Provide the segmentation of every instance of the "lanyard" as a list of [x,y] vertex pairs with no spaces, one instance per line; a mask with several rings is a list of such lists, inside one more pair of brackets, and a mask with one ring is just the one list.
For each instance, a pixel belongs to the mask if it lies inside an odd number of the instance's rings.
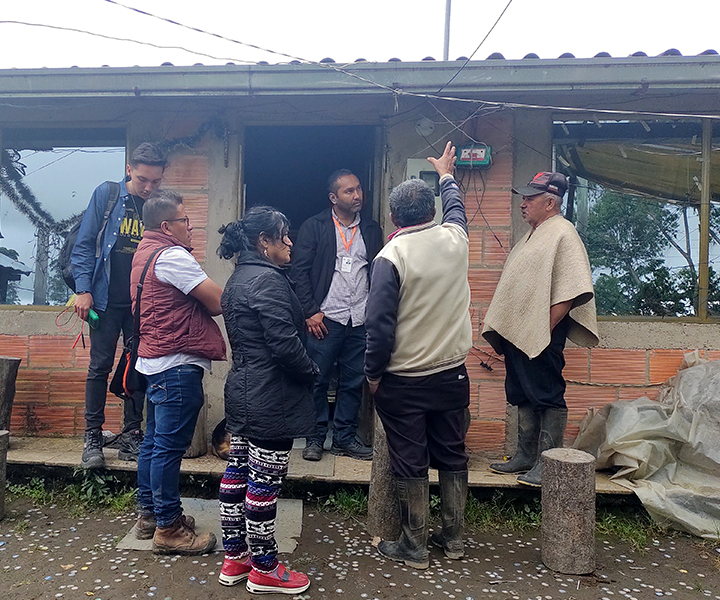
[[353,232],[349,242],[346,239],[345,235],[339,222],[333,213],[332,217],[335,224],[339,232],[344,246],[347,252],[349,252],[357,230],[357,224],[352,228]]

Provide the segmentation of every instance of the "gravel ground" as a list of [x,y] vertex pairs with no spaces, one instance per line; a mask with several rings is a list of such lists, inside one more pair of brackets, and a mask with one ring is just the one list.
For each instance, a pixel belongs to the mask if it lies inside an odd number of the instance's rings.
[[[431,551],[431,567],[425,571],[417,571],[379,557],[361,523],[306,505],[303,521],[303,533],[297,550],[290,556],[281,557],[289,566],[309,573],[312,586],[299,599],[345,599],[376,600],[408,598],[475,600],[490,598],[521,600],[611,600],[668,597],[683,599],[720,598],[720,547],[678,534],[655,539],[648,548],[636,553],[627,543],[597,536],[597,571],[592,575],[583,577],[559,575],[547,570],[540,562],[539,533],[496,532],[489,534],[467,533],[466,558],[460,561],[448,561],[436,548]],[[116,550],[115,545],[135,522],[133,513],[118,516],[97,512],[82,518],[72,517],[67,509],[51,506],[37,508],[24,498],[10,503],[7,518],[0,523],[0,599],[21,600],[61,598],[107,600],[154,597],[161,600],[250,598],[243,585],[226,589],[216,581],[222,562],[221,552],[197,557],[159,557],[146,552]]]

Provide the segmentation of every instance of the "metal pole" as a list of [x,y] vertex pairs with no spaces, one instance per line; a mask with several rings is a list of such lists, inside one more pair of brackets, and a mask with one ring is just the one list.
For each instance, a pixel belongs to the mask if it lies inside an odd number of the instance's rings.
[[710,206],[710,176],[712,141],[712,122],[706,118],[703,122],[702,157],[701,186],[700,221],[699,273],[698,316],[703,320],[708,317],[707,305],[709,281],[709,228]]
[[443,58],[444,62],[449,60],[449,51],[450,29],[451,2],[453,0],[446,0],[445,23],[444,39]]

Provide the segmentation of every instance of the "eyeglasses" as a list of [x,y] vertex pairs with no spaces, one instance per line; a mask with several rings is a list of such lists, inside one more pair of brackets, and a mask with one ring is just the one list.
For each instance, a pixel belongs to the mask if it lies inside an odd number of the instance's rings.
[[188,226],[190,221],[188,216],[181,218],[170,219],[166,219],[165,222],[175,222],[184,221],[186,227]]

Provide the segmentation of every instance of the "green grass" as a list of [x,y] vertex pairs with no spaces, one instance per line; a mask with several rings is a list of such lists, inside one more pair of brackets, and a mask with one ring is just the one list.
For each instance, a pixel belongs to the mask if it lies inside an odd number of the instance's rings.
[[[497,492],[489,499],[479,499],[470,493],[467,500],[465,516],[467,530],[481,533],[512,530],[520,532],[540,530],[542,515],[542,508],[539,496],[528,498]],[[598,535],[615,537],[627,543],[635,550],[641,552],[651,544],[653,538],[668,533],[654,522],[642,506],[622,504],[598,507],[596,517],[596,531]],[[363,490],[357,488],[349,489],[341,488],[319,502],[321,508],[337,512],[346,518],[364,519],[367,515],[368,507],[367,493]],[[433,519],[439,520],[440,510],[440,496],[430,495],[430,514]]]
[[342,488],[329,495],[326,500],[319,500],[319,504],[321,508],[334,511],[339,513],[346,518],[361,518],[367,516],[368,504],[368,497],[364,490],[357,488],[348,489]]
[[102,508],[118,514],[134,508],[136,491],[115,476],[104,472],[75,469],[71,481],[59,478],[47,479],[43,477],[28,477],[16,482],[8,481],[6,489],[11,498],[26,498],[38,506],[54,504],[69,508],[75,513],[80,514],[87,511]]
[[643,552],[651,543],[653,538],[667,533],[662,527],[653,522],[646,510],[640,506],[623,507],[619,506],[598,507],[596,517],[596,532],[601,535],[614,536],[628,543],[637,551]]

